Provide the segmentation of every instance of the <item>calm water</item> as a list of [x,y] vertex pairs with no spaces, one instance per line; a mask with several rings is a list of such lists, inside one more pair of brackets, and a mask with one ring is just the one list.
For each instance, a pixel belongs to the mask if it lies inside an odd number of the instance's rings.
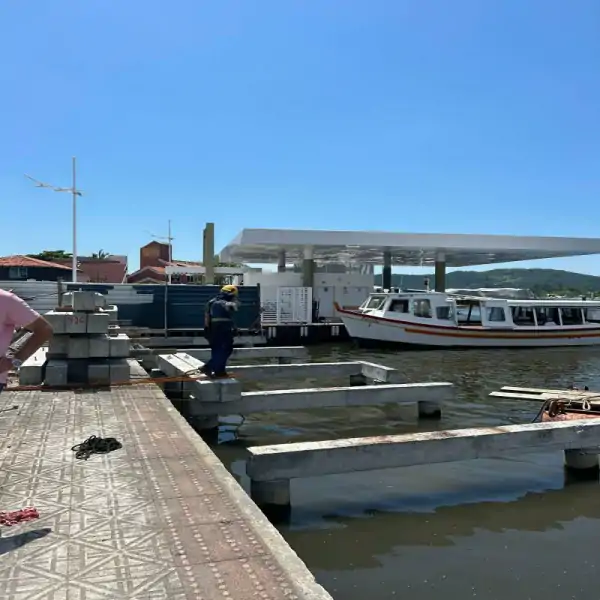
[[[402,597],[417,600],[476,598],[482,600],[560,599],[597,600],[600,596],[600,486],[596,483],[582,483],[565,487],[561,452],[296,480],[292,484],[293,520],[280,531],[336,600],[379,600]],[[505,385],[529,387],[564,388],[573,383],[600,390],[600,349],[376,352],[338,346],[312,351],[312,360],[325,361],[363,359],[395,367],[403,372],[407,382],[448,381],[456,385],[456,400],[445,408],[441,422],[418,427],[411,407],[336,409],[249,416],[237,431],[233,420],[216,452],[246,488],[248,483],[244,474],[244,446],[258,444],[412,432],[425,429],[531,422],[540,404],[492,399],[487,394]],[[289,381],[289,387],[333,385],[340,381]]]

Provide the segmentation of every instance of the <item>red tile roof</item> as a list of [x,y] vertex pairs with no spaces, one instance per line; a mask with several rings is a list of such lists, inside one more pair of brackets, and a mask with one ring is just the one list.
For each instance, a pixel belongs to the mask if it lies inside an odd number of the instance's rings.
[[7,267],[38,267],[55,268],[72,271],[72,267],[68,266],[23,255],[12,255],[14,256],[0,257],[0,266]]

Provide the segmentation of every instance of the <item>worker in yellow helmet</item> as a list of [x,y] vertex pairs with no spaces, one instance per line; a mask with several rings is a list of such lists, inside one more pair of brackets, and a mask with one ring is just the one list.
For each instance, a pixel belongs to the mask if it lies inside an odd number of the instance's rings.
[[205,334],[209,342],[211,350],[211,358],[200,370],[209,377],[227,377],[226,368],[227,362],[232,354],[236,329],[232,314],[238,309],[238,288],[233,285],[225,285],[221,289],[219,294],[208,302],[205,312]]

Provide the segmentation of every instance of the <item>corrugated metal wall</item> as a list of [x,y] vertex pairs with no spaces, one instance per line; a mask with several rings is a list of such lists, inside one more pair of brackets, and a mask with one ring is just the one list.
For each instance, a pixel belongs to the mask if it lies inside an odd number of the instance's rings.
[[[65,283],[66,290],[80,289],[97,291],[106,295],[110,304],[117,305],[119,310],[119,320],[131,322],[133,326],[160,329],[164,328],[164,315],[165,285],[129,284],[81,284]],[[201,329],[204,325],[204,308],[209,299],[215,296],[218,290],[216,286],[170,285],[167,292],[167,303],[168,309],[167,320],[169,329]],[[22,282],[0,281],[0,289],[11,290],[26,301],[37,311],[42,313],[53,309],[58,303],[58,284],[53,282]],[[259,326],[260,321],[260,295],[258,286],[240,286],[240,308],[236,316],[237,326],[242,329]]]

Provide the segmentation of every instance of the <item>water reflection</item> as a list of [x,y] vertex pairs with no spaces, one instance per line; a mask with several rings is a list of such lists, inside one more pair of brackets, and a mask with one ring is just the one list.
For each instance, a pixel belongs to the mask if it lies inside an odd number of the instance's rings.
[[[545,599],[549,596],[597,600],[600,581],[594,558],[600,533],[600,491],[596,483],[564,487],[561,452],[324,477],[293,481],[293,521],[281,531],[334,596],[346,600],[379,600],[407,595],[413,600],[432,600],[441,594],[459,599],[475,597],[487,600],[503,600],[507,597]],[[407,382],[448,381],[456,385],[456,398],[445,407],[441,423],[417,422],[413,408],[395,406],[273,413],[249,416],[237,432],[235,418],[225,438],[236,442],[219,445],[217,452],[244,486],[248,484],[244,474],[245,446],[259,444],[413,432],[424,429],[498,425],[531,421],[539,408],[539,404],[490,398],[488,394],[504,385],[530,387],[565,388],[574,383],[600,390],[600,348],[575,348],[542,350],[384,351],[363,351],[348,345],[317,348],[312,352],[312,361],[366,360],[398,368]],[[293,387],[340,384],[340,381],[314,381],[286,382]]]

